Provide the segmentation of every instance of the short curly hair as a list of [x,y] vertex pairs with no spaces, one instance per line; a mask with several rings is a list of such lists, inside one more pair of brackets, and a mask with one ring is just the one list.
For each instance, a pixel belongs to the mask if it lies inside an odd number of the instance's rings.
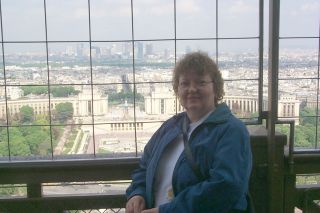
[[185,56],[178,61],[173,71],[173,80],[172,80],[174,92],[177,96],[179,81],[179,77],[187,73],[194,72],[200,75],[200,76],[204,75],[209,74],[213,82],[214,91],[215,95],[215,104],[216,104],[223,99],[224,91],[223,87],[224,83],[221,73],[216,63],[209,57],[207,53],[202,52],[194,52],[186,54]]

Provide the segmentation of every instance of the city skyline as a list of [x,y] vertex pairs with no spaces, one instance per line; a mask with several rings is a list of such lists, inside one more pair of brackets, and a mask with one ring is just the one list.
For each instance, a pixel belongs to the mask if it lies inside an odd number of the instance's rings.
[[[114,1],[110,0],[90,0],[90,26],[91,32],[89,36],[89,13],[87,0],[54,1],[50,0],[46,1],[47,26],[45,26],[44,1],[40,0],[23,1],[19,0],[2,0],[3,42],[46,41],[46,28],[49,42],[70,41],[115,41],[167,39],[175,39],[185,47],[185,43],[211,53],[215,48],[215,40],[183,40],[191,39],[219,38],[221,43],[220,48],[230,51],[238,51],[238,49],[246,49],[257,50],[258,44],[259,28],[258,24],[259,6],[257,0],[227,0],[218,2],[218,26],[216,26],[216,2],[204,0],[198,1],[193,0],[181,1],[176,1],[176,23],[174,17],[174,1],[170,0],[161,1],[157,0],[150,1],[138,0],[133,0],[133,14],[131,14],[131,0]],[[285,48],[300,48],[304,49],[317,48],[316,42],[319,35],[320,4],[317,0],[293,1],[281,1],[281,6],[286,9],[280,11],[280,37],[309,37],[302,39],[294,39],[288,42],[280,41]],[[268,35],[268,1],[264,1],[264,45],[267,49]],[[5,42],[5,52],[10,52],[10,45]],[[245,38],[230,43],[229,38]],[[37,44],[33,44],[28,47],[36,48]],[[168,46],[175,47],[171,44],[166,44],[164,50]],[[23,44],[19,43],[19,48],[23,48]],[[18,47],[14,47],[11,51],[16,51]]]

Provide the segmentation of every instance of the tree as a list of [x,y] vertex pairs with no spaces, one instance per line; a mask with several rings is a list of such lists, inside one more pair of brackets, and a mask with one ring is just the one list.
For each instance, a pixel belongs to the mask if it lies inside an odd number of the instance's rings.
[[26,106],[21,107],[20,110],[20,119],[21,123],[32,123],[32,122],[34,118],[34,112],[32,107],[26,105]]
[[[48,124],[44,117],[40,118],[32,122],[33,126],[19,126],[19,123],[16,123],[17,127],[13,127],[9,128],[9,136],[10,156],[18,156],[23,157],[30,156],[43,155],[47,155],[52,152],[50,133],[50,127],[46,125]],[[0,157],[9,156],[7,127],[0,127]],[[59,127],[52,127],[52,133],[53,131],[52,137],[54,143],[57,138],[60,134]]]
[[31,152],[30,147],[25,143],[26,142],[21,140],[15,141],[16,140],[11,140],[10,143],[10,150],[11,156],[20,156],[18,157],[25,156],[31,156]]
[[51,93],[53,97],[68,97],[68,96],[73,94],[77,94],[80,92],[76,90],[75,91],[74,87],[70,86],[66,86],[60,87],[62,86],[55,86],[57,87],[52,87],[51,89]]
[[[73,86],[55,86],[50,89],[52,96],[57,97],[66,97],[73,94],[77,94],[80,92],[76,90],[75,90]],[[21,89],[23,90],[24,96],[31,94],[39,95],[44,94],[48,94],[48,86],[22,86]]]
[[16,127],[18,128],[11,128],[9,132],[10,140],[10,154],[13,156],[29,156],[31,155],[31,151],[29,146],[26,141],[26,139],[23,134],[20,130],[20,128]]
[[1,140],[0,143],[0,157],[7,156],[8,156],[9,152],[8,154],[8,146],[7,141],[5,141]]
[[[305,126],[299,125],[295,126],[294,139],[294,146],[298,148],[309,148],[314,146],[315,144],[315,139],[316,141],[315,134],[316,130],[315,126],[314,126],[310,124],[303,125]],[[277,131],[286,135],[289,136],[289,126],[287,125],[277,125],[276,127]]]
[[25,136],[26,140],[26,142],[29,146],[32,155],[44,155],[48,154],[47,151],[51,144],[50,141],[50,135],[48,130],[42,129],[42,127],[38,126],[34,126],[30,128],[29,129],[28,134]]
[[297,147],[310,148],[314,146],[315,142],[315,134],[316,130],[315,126],[309,124],[305,126],[296,126],[295,131],[295,146]]
[[[118,104],[122,103],[126,100],[130,103],[132,104],[134,101],[134,95],[132,91],[128,91],[128,92],[121,91],[120,93],[111,94],[110,93],[108,98],[111,103]],[[136,103],[143,102],[144,100],[144,96],[138,93],[135,94],[135,99]]]
[[307,107],[303,108],[300,112],[300,114],[301,122],[300,120],[301,125],[311,124],[315,126],[316,124],[316,117],[315,119],[316,113],[316,109],[314,108],[308,108]]
[[24,96],[31,94],[39,95],[42,94],[47,94],[48,92],[48,86],[22,86],[21,89],[23,90]]
[[65,123],[67,120],[72,118],[73,116],[73,108],[72,103],[68,102],[64,102],[66,103],[61,103],[56,105],[55,110],[55,119],[59,121],[61,123]]

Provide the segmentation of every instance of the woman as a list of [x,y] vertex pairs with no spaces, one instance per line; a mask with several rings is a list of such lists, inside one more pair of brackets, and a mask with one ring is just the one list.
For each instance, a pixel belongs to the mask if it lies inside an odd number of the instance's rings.
[[[139,169],[135,170],[132,176],[132,182],[126,192],[128,200],[126,207],[126,213],[170,213],[191,213],[202,212],[206,213],[213,212],[219,213],[230,212],[245,212],[247,205],[246,197],[248,190],[248,184],[252,165],[249,135],[245,125],[238,119],[233,116],[226,104],[220,102],[224,95],[223,80],[217,66],[207,54],[198,52],[185,55],[178,63],[174,70],[173,77],[173,88],[179,100],[185,111],[167,120],[155,133],[145,147],[143,156],[141,157]],[[186,155],[188,146],[191,151],[192,159]]]

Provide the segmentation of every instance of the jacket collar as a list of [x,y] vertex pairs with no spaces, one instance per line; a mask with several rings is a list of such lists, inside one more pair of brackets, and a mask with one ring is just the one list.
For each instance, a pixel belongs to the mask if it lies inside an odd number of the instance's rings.
[[[224,103],[221,103],[217,105],[215,109],[208,117],[203,123],[208,123],[217,124],[226,122],[230,117],[232,114],[228,106]],[[177,116],[180,128],[179,128],[183,133],[185,127],[186,130],[189,127],[185,126],[184,128],[184,125],[189,125],[189,119],[187,118],[187,114],[185,111],[177,115],[175,116]],[[185,120],[186,119],[188,120]]]
[[231,115],[231,112],[227,105],[225,103],[221,103],[217,105],[215,109],[203,123],[213,123],[215,124],[222,123],[228,120]]

